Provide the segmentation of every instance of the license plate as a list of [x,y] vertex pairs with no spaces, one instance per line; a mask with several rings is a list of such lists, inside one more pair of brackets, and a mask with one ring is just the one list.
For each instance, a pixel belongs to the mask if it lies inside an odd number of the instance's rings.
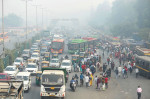
[[54,90],[56,88],[54,87],[50,87],[50,89]]
[[50,96],[55,96],[55,94],[54,93],[50,93]]

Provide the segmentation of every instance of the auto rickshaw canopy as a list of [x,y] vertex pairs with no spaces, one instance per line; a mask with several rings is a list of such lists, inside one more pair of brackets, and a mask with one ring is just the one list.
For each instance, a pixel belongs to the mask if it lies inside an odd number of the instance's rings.
[[42,61],[41,66],[44,67],[49,67],[49,61]]
[[50,52],[45,52],[44,55],[44,57],[50,57]]
[[36,60],[34,59],[28,59],[28,63],[36,63]]
[[32,52],[39,53],[40,53],[40,50],[35,50]]
[[79,55],[72,55],[72,60],[77,60],[79,57]]

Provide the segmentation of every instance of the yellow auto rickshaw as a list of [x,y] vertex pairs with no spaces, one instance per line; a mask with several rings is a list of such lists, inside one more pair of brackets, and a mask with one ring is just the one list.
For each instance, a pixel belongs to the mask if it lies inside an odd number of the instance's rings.
[[33,53],[39,53],[40,55],[40,50],[34,50]]
[[44,60],[46,61],[50,61],[50,52],[45,52],[44,55]]
[[85,56],[85,52],[80,52],[80,58],[84,58]]
[[37,71],[36,74],[36,85],[40,85],[41,79],[42,71]]
[[36,60],[34,59],[28,59],[28,63],[36,63]]
[[72,64],[76,63],[74,62],[78,63],[79,61],[79,55],[72,55]]
[[49,67],[49,61],[42,61],[41,66],[43,68]]
[[53,53],[52,56],[52,58],[58,58],[58,53]]

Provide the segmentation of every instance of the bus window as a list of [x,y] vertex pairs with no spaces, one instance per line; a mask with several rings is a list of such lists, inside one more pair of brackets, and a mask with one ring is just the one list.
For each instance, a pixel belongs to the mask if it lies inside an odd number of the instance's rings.
[[139,65],[139,60],[136,60],[136,64]]
[[145,66],[145,62],[143,62],[142,65]]
[[150,68],[149,67],[149,63],[147,61],[146,65],[146,69],[149,70]]
[[140,59],[139,62],[140,68],[142,65],[142,61]]

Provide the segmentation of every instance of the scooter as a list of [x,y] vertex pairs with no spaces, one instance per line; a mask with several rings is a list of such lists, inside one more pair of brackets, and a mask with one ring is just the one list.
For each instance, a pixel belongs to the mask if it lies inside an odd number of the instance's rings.
[[70,85],[70,86],[73,92],[74,91],[75,93],[76,87],[76,82],[72,82]]

